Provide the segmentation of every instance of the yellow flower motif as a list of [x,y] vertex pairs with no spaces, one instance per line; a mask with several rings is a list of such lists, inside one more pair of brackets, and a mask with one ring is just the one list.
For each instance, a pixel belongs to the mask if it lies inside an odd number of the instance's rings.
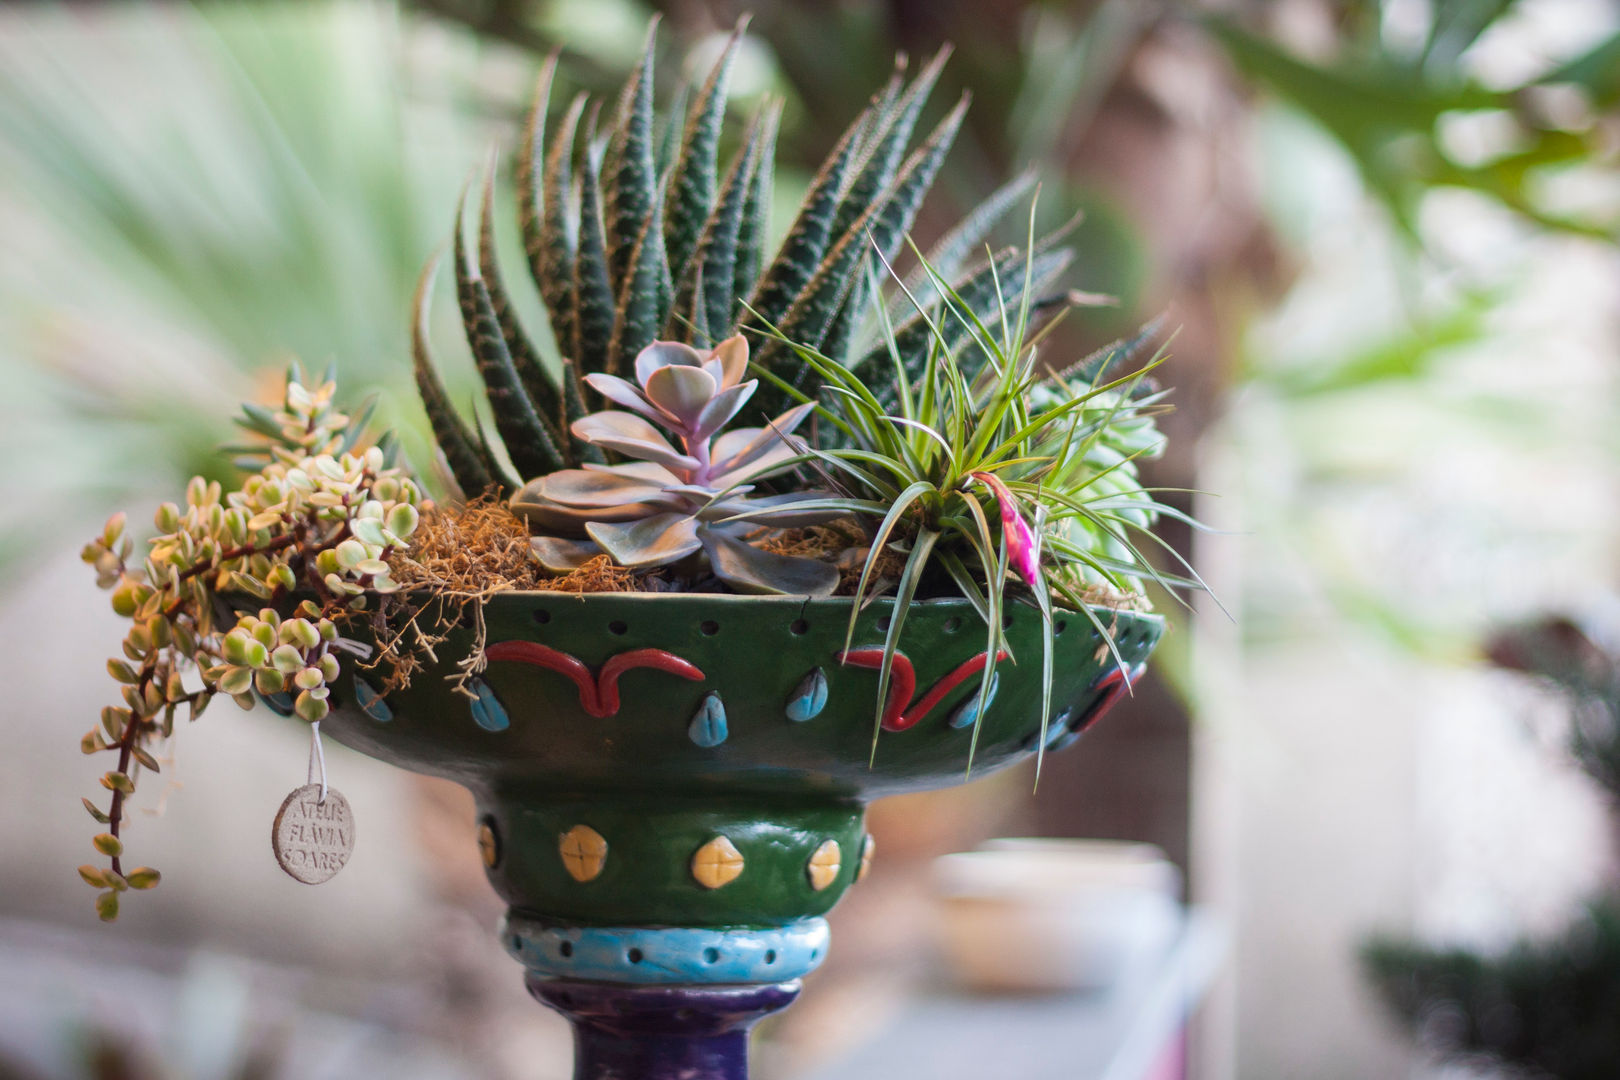
[[717,836],[699,848],[692,858],[691,869],[693,877],[707,889],[718,889],[739,877],[744,868],[743,856],[729,839],[723,836]]
[[565,867],[570,875],[579,882],[587,882],[595,878],[602,872],[608,852],[608,843],[602,835],[587,825],[579,824],[560,836],[559,850]]
[[855,879],[857,882],[863,879],[867,875],[874,857],[875,845],[875,839],[868,833],[863,840],[861,851],[860,860]]
[[836,840],[829,839],[822,843],[811,856],[807,868],[807,874],[813,890],[822,891],[833,884],[841,869],[841,849]]

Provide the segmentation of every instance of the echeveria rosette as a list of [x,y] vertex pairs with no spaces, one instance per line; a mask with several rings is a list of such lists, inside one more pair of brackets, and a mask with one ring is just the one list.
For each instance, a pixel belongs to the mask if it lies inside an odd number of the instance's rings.
[[803,452],[790,436],[814,407],[804,403],[778,416],[766,426],[719,433],[756,391],[757,380],[742,380],[748,365],[748,343],[738,334],[705,353],[683,343],[656,341],[637,354],[633,381],[595,372],[584,381],[607,401],[621,407],[584,416],[570,427],[576,438],[633,461],[557,471],[527,482],[512,498],[511,507],[539,533],[531,541],[536,558],[550,571],[565,572],[604,552],[621,566],[642,569],[673,565],[701,553],[714,574],[731,587],[743,592],[827,595],[838,585],[839,571],[827,562],[766,552],[748,540],[761,530],[826,522],[831,514],[798,506],[815,495],[800,493],[750,498],[751,481]]

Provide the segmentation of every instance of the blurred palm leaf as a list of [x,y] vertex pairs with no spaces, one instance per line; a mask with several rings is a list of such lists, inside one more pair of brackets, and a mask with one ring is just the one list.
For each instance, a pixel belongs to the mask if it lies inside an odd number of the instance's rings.
[[[211,448],[224,439],[235,400],[254,395],[253,372],[293,354],[315,365],[335,363],[351,385],[408,386],[405,312],[416,269],[431,246],[472,149],[465,105],[453,98],[406,100],[400,91],[401,32],[390,6],[371,3],[189,7],[131,5],[94,12],[25,7],[0,14],[0,213],[9,255],[0,274],[0,375],[9,389],[0,405],[0,452],[30,468],[11,472],[0,518],[0,571],[40,538],[59,542],[64,527],[83,528],[88,501],[102,509],[131,488],[171,483],[177,474],[221,468]],[[475,56],[465,42],[439,42],[438,64],[467,73]],[[404,415],[385,398],[381,419],[388,426],[420,421],[413,404]],[[434,84],[463,84],[436,72]]]

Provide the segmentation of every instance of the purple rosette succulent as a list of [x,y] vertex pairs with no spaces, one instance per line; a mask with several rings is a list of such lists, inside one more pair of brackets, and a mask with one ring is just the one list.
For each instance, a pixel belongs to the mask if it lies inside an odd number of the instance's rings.
[[802,505],[821,496],[813,492],[751,497],[756,480],[804,451],[792,434],[814,407],[809,403],[798,405],[761,427],[720,432],[756,391],[757,380],[742,380],[748,365],[748,345],[739,333],[705,353],[683,343],[656,341],[637,354],[633,381],[597,372],[583,381],[617,407],[585,416],[570,426],[574,436],[629,461],[561,470],[530,480],[511,498],[511,509],[530,523],[534,556],[550,571],[565,572],[604,552],[620,565],[641,570],[704,559],[713,574],[737,591],[829,595],[839,582],[839,571],[827,562],[766,552],[756,544],[774,530],[825,522],[836,514]]

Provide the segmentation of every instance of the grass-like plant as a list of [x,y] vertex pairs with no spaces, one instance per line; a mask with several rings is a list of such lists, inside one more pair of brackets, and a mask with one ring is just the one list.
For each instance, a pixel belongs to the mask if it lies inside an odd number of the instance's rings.
[[[1033,303],[1038,260],[1011,254],[989,259],[994,318],[980,318],[980,305],[919,254],[919,287],[900,285],[928,339],[922,355],[903,347],[886,309],[882,315],[889,362],[886,378],[852,368],[771,328],[769,336],[795,350],[822,382],[819,413],[832,434],[801,459],[818,467],[838,495],[798,506],[845,511],[871,524],[871,546],[860,577],[845,646],[852,644],[856,614],[865,600],[892,586],[896,601],[886,632],[877,707],[881,719],[894,655],[910,605],[922,595],[959,594],[971,602],[985,625],[987,655],[1010,653],[1004,630],[1004,609],[1014,599],[1038,605],[1047,628],[1042,658],[1043,734],[1049,720],[1054,600],[1090,619],[1115,653],[1110,628],[1086,601],[1101,591],[1112,605],[1141,603],[1144,578],[1173,589],[1202,586],[1188,566],[1186,576],[1161,572],[1141,549],[1140,538],[1150,537],[1177,559],[1181,558],[1150,530],[1160,515],[1183,516],[1141,485],[1135,463],[1163,448],[1153,417],[1167,406],[1148,375],[1163,359],[1162,352],[1133,367],[1132,362],[1155,335],[1154,327],[1056,372],[1043,368],[1041,346],[1067,307],[1094,299],[1077,295],[1042,304]],[[904,553],[903,567],[893,581],[882,580],[879,569],[890,550]],[[978,714],[989,706],[994,666],[988,665],[979,685]],[[1023,279],[1009,284],[1001,280],[997,267],[1021,266]],[[1032,207],[1028,250],[1035,251]]]

